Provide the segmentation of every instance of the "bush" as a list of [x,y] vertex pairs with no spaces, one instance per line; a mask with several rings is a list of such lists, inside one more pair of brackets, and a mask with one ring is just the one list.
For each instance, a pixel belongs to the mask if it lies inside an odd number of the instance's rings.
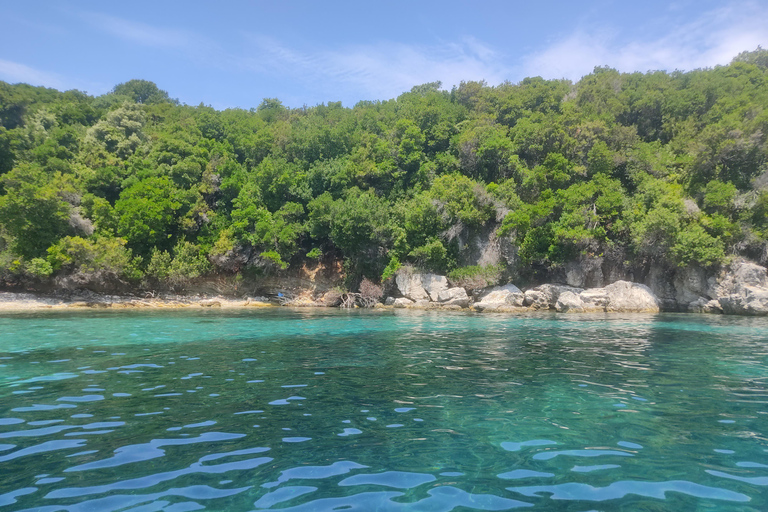
[[361,283],[359,288],[360,292],[360,299],[364,307],[372,307],[377,303],[383,295],[383,291],[381,286],[375,284],[367,278],[364,278]]
[[47,262],[53,270],[63,270],[91,273],[103,271],[110,272],[122,277],[133,279],[141,276],[136,266],[140,260],[133,258],[131,251],[126,246],[126,242],[123,238],[102,237],[94,239],[86,239],[76,236],[63,238],[54,245],[48,248]]
[[462,267],[452,271],[447,275],[452,285],[462,287],[466,289],[478,289],[499,284],[504,270],[504,265],[498,264],[499,265],[477,266],[472,266]]
[[40,258],[33,258],[26,266],[26,271],[31,275],[38,278],[44,278],[49,277],[53,273],[53,269],[50,263],[44,259]]
[[288,263],[283,261],[279,253],[275,251],[267,251],[261,253],[260,257],[272,263],[282,270],[287,269]]
[[720,239],[717,239],[708,234],[699,224],[693,224],[678,234],[676,243],[671,249],[671,254],[677,265],[682,267],[694,264],[705,266],[713,266],[722,263],[725,258],[723,243]]
[[388,264],[385,268],[383,272],[381,278],[383,282],[395,276],[397,272],[402,266],[398,258],[394,256],[392,256]]

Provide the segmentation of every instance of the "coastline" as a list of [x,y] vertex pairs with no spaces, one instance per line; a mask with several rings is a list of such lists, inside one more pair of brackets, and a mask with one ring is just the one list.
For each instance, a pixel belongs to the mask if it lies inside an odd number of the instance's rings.
[[115,310],[144,309],[171,309],[194,308],[200,309],[219,308],[224,309],[266,307],[279,307],[264,297],[250,297],[239,299],[217,296],[210,297],[204,296],[163,295],[155,297],[145,297],[114,295],[108,295],[89,293],[65,298],[27,293],[0,292],[0,313],[76,309],[111,309]]

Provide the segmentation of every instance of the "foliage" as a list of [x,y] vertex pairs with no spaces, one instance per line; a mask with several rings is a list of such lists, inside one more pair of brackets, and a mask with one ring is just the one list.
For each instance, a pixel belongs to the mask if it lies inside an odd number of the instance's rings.
[[460,286],[469,289],[479,289],[499,284],[502,275],[504,270],[504,266],[500,264],[498,265],[489,265],[483,266],[477,265],[458,268],[449,273],[448,277],[453,286]]
[[78,236],[61,238],[55,245],[48,248],[47,261],[53,270],[64,270],[90,273],[104,271],[123,277],[131,279],[137,278],[141,275],[137,268],[138,261],[134,259],[132,253],[126,246],[126,240],[119,238],[101,237],[93,239],[86,239]]
[[419,85],[392,100],[361,102],[350,108],[334,102],[291,109],[276,98],[267,98],[251,110],[182,105],[149,80],[129,80],[101,96],[0,82],[0,242],[4,270],[47,278],[56,273],[107,270],[134,277],[143,269],[150,280],[178,283],[211,271],[208,261],[237,260],[241,263],[218,266],[217,272],[237,272],[258,260],[287,269],[306,258],[343,258],[351,286],[366,276],[390,278],[402,262],[444,273],[473,260],[473,241],[494,232],[515,244],[522,265],[545,270],[585,256],[622,253],[633,264],[718,265],[732,254],[765,259],[768,233],[768,71],[764,49],[739,54],[729,65],[686,72],[623,73],[603,66],[576,82],[527,78],[518,83],[463,82],[446,92],[438,82]]

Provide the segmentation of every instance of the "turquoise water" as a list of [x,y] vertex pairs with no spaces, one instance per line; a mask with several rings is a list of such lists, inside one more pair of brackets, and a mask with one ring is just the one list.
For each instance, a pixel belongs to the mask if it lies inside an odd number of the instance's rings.
[[561,511],[768,511],[768,319],[686,315],[585,316],[544,314],[525,317],[402,311],[275,310],[252,311],[58,312],[0,315],[0,510],[179,512],[199,510],[382,511],[552,510]]

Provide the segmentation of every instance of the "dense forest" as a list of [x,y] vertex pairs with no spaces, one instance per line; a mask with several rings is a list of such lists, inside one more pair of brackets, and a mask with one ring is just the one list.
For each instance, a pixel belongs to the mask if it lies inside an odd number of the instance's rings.
[[362,101],[350,108],[332,102],[311,107],[286,108],[279,99],[266,98],[250,110],[183,105],[148,80],[130,80],[101,96],[0,82],[0,280],[5,286],[75,273],[112,275],[131,283],[172,283],[199,276],[289,272],[311,260],[341,262],[351,288],[364,276],[379,283],[403,264],[441,273],[483,272],[466,254],[468,233],[490,233],[515,247],[514,267],[501,270],[531,277],[584,257],[608,257],[629,266],[718,266],[736,254],[764,263],[768,258],[768,50],[741,53],[727,66],[683,72],[622,73],[601,66],[577,82],[536,78],[491,87],[483,82],[464,82],[447,92],[439,82],[420,85],[390,101]]

